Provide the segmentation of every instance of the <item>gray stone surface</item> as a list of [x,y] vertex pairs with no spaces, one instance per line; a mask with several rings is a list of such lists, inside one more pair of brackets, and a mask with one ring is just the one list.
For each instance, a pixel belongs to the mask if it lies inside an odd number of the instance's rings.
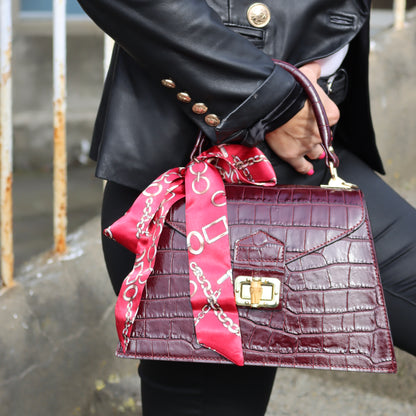
[[0,298],[0,322],[1,326],[0,347],[2,362],[0,369],[0,415],[19,416],[90,415],[137,414],[139,406],[138,397],[138,379],[136,373],[137,362],[128,360],[119,360],[114,357],[116,342],[113,313],[115,299],[107,277],[102,258],[98,235],[99,221],[95,218],[69,237],[69,251],[61,257],[46,252],[21,267],[17,281],[17,286],[4,292]]

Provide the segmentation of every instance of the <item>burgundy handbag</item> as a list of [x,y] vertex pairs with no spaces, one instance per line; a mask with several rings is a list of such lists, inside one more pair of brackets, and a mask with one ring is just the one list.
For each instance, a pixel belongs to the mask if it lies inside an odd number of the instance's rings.
[[[145,190],[126,214],[104,232],[137,254],[134,268],[124,281],[116,306],[117,326],[120,342],[116,355],[129,358],[236,364],[392,373],[396,371],[396,363],[369,220],[362,192],[336,175],[338,161],[331,146],[331,132],[319,96],[305,76],[292,65],[276,61],[303,85],[314,107],[331,176],[328,186],[274,186],[265,158],[260,151],[237,145],[221,145],[193,157],[188,167],[170,170],[160,177]],[[222,185],[214,183],[218,175]],[[223,184],[222,178],[232,183]]]

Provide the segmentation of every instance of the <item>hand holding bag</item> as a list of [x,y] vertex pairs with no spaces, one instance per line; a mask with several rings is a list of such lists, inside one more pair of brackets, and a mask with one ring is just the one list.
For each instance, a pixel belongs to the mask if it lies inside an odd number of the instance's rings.
[[368,216],[361,191],[340,179],[335,172],[339,162],[331,146],[331,131],[318,95],[306,77],[290,64],[276,61],[302,84],[314,108],[331,177],[329,186],[277,186],[271,165],[259,150],[236,145],[218,145],[193,157],[185,168],[171,169],[148,186],[125,215],[105,230],[105,234],[136,253],[136,263],[123,283],[116,306],[116,323],[120,341],[117,356],[132,358],[255,365],[379,372],[396,372],[396,363]]

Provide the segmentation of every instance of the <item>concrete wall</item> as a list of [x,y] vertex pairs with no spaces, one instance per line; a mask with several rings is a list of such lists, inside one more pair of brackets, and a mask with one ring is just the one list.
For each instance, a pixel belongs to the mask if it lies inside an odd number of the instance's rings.
[[402,31],[387,30],[377,33],[371,41],[370,68],[370,81],[371,99],[373,120],[379,147],[387,172],[386,179],[390,183],[416,204],[412,191],[416,188],[416,171],[414,162],[416,158],[416,71],[415,67],[416,59],[416,9],[412,9],[408,16],[408,22]]
[[[52,107],[53,103],[52,44],[52,37],[47,34],[22,34],[17,32],[14,38],[13,61],[14,154],[14,165],[16,170],[38,169],[49,170],[52,164],[53,121]],[[94,119],[98,105],[103,81],[103,36],[96,34],[87,34],[83,35],[69,34],[67,42],[67,80],[68,102],[67,127],[68,161],[70,165],[76,163],[85,162]]]

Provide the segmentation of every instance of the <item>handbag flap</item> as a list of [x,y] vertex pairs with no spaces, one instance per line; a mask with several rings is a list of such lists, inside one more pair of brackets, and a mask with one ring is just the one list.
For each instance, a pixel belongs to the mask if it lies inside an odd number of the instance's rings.
[[[278,240],[284,242],[286,250],[286,264],[322,248],[358,230],[365,220],[366,212],[362,192],[356,189],[350,190],[322,188],[315,186],[285,186],[263,187],[259,186],[227,184],[226,188],[230,245],[232,252],[237,241],[261,230]],[[186,235],[185,218],[185,200],[180,200],[173,206],[166,219],[167,224],[181,234]]]

